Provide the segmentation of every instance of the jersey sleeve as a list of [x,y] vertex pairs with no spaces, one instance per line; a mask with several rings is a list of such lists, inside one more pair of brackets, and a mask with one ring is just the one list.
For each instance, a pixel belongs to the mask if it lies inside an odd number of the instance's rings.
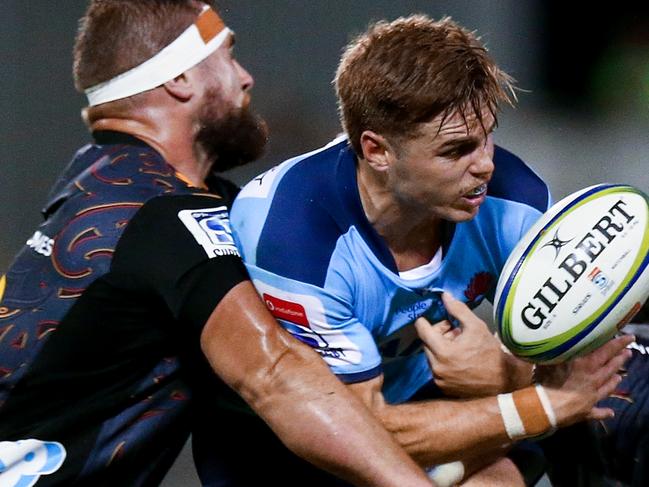
[[[274,317],[296,338],[314,348],[342,381],[350,383],[368,380],[381,374],[381,359],[375,341],[365,324],[360,322],[355,312],[354,274],[342,258],[336,259],[337,233],[330,231],[330,222],[319,213],[304,216],[300,214],[309,208],[292,200],[286,212],[268,214],[273,198],[268,197],[266,186],[260,186],[260,177],[244,188],[232,207],[232,223],[235,240],[255,286]],[[263,185],[273,186],[279,170],[272,170],[263,177]]]
[[134,290],[157,295],[170,310],[175,319],[188,322],[197,330],[201,329],[220,300],[238,283],[249,278],[235,245],[230,228],[228,209],[221,199],[194,195],[175,196],[161,196],[148,201],[130,220],[116,248],[111,267],[111,275]]
[[268,308],[281,325],[296,338],[310,346],[319,353],[335,374],[345,383],[363,382],[381,374],[381,358],[374,340],[369,331],[354,315],[351,295],[346,282],[339,274],[328,281],[324,288],[266,271],[254,265],[247,265],[247,269],[258,292]]

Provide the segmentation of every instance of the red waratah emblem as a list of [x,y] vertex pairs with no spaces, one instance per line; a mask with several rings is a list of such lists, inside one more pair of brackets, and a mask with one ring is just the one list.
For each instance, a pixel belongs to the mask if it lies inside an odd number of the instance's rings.
[[464,293],[469,302],[473,302],[478,298],[485,295],[486,292],[490,290],[494,281],[494,278],[492,274],[482,271],[484,272],[479,272],[474,275]]

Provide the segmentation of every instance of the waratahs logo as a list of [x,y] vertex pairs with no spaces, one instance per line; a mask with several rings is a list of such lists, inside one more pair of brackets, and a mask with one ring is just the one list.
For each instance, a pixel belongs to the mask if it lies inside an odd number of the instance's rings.
[[10,442],[6,441],[0,442],[0,487],[32,487],[42,476],[56,472],[62,465],[66,457],[66,450],[59,442],[48,442],[32,439]]

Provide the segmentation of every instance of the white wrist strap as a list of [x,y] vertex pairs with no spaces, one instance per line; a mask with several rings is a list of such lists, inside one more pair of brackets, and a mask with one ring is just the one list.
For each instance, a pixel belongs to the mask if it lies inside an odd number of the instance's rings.
[[557,423],[556,416],[551,403],[544,388],[540,384],[536,384],[535,387],[539,398],[543,407],[544,411],[547,416],[551,426],[553,430],[557,428]]
[[137,66],[111,79],[86,89],[85,92],[90,106],[94,106],[104,103],[128,97],[157,87],[173,79],[199,63],[222,45],[231,31],[224,24],[222,20],[214,10],[205,5],[195,22],[190,26],[172,42],[148,60]]
[[499,394],[497,397],[500,410],[506,431],[510,439],[522,438],[526,436],[526,431],[515,404],[513,398],[512,394]]
[[427,470],[428,477],[435,482],[438,487],[451,487],[459,483],[463,479],[465,472],[465,467],[461,461],[456,461],[435,466]]

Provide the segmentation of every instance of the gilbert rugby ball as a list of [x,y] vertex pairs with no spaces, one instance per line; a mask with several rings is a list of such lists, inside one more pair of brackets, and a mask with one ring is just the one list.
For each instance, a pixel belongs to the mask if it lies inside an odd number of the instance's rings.
[[595,185],[572,194],[553,205],[525,235],[506,262],[498,282],[494,304],[494,318],[503,342],[515,355],[535,363],[557,363],[595,349],[613,337],[617,330],[629,322],[649,296],[649,199],[644,193],[628,185]]

